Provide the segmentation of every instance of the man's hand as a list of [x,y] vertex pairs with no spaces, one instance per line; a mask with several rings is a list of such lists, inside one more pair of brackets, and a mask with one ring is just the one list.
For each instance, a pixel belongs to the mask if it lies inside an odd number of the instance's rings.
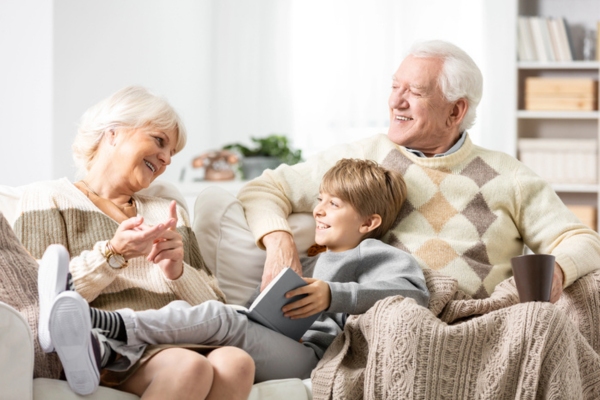
[[283,268],[287,267],[291,268],[302,277],[302,268],[294,241],[292,235],[286,232],[280,231],[276,231],[263,236],[262,241],[266,249],[266,259],[263,272],[261,286],[261,292]]
[[299,295],[306,294],[306,296],[301,299],[287,305],[282,308],[285,316],[294,319],[305,318],[325,310],[329,308],[331,301],[331,291],[328,283],[323,281],[312,278],[302,278],[309,284],[286,293],[286,298],[290,298]]
[[564,274],[561,268],[558,263],[555,263],[554,274],[552,283],[552,287],[550,299],[550,303],[556,303],[559,299],[563,291],[564,278]]

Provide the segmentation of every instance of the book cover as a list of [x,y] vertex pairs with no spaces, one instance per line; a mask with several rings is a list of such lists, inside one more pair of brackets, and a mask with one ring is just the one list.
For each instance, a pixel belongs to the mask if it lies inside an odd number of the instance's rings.
[[568,49],[568,52],[569,60],[575,60],[575,55],[571,34],[570,29],[565,19],[566,18],[560,18],[561,24],[560,23],[562,40],[566,41],[563,45]]
[[537,22],[541,33],[544,47],[546,53],[547,61],[556,61],[556,56],[555,56],[551,41],[547,20],[546,18],[542,17],[536,17]]
[[560,33],[558,24],[560,24],[558,20],[551,18],[547,19],[549,33],[550,35],[550,39],[554,53],[556,61],[569,61],[561,45]]
[[522,16],[518,16],[518,53],[520,61],[537,61],[537,56],[535,52],[535,46],[533,40],[530,24],[528,17]]
[[537,61],[544,62],[550,61],[547,54],[545,45],[544,38],[541,27],[542,25],[539,17],[529,17],[529,21],[537,57]]
[[298,300],[305,296],[295,296],[289,299],[285,297],[286,293],[299,287],[306,285],[306,283],[298,274],[288,267],[282,270],[259,295],[249,308],[241,306],[232,306],[236,311],[246,315],[249,319],[266,327],[289,337],[294,340],[299,340],[319,316],[319,313],[306,318],[298,319],[292,319],[285,317],[281,309],[287,304]]

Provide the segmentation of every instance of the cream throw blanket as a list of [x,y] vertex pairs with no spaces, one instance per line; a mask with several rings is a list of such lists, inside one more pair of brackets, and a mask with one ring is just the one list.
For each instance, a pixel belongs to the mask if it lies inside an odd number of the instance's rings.
[[387,298],[375,304],[366,314],[350,317],[342,334],[337,337],[312,374],[313,399],[511,399],[600,399],[600,270],[585,276],[566,289],[557,305],[535,302],[519,304],[513,277],[499,284],[489,298],[475,301],[457,289],[456,280],[427,269],[425,277],[431,294],[429,309],[418,306],[414,300],[399,296]]

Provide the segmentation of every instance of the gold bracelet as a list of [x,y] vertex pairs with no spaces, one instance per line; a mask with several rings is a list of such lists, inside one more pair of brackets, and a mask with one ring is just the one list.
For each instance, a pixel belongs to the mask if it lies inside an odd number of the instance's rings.
[[104,256],[109,266],[115,269],[120,269],[124,268],[128,266],[128,262],[122,254],[117,253],[112,245],[109,240],[106,244],[105,249]]

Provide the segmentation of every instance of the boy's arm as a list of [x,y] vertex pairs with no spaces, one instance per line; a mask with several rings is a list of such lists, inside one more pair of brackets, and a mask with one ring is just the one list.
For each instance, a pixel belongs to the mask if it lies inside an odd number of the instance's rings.
[[331,294],[331,302],[327,312],[341,312],[351,314],[361,314],[365,312],[377,302],[385,297],[399,295],[412,298],[420,305],[427,307],[429,299],[429,295],[422,270],[415,259],[406,252],[385,244],[377,240],[367,240],[360,244],[360,261],[355,271],[356,282],[329,282]]
[[421,268],[413,257],[405,252],[376,240],[370,239],[362,242],[359,246],[359,260],[351,257],[337,261],[337,265],[330,265],[325,268],[331,268],[332,281],[326,281],[309,278],[304,278],[308,285],[291,291],[286,294],[290,297],[302,294],[308,295],[302,299],[287,305],[283,309],[285,315],[292,318],[303,318],[322,311],[334,313],[361,314],[365,312],[377,302],[385,297],[399,295],[412,298],[420,305],[427,307],[429,299],[429,294]]

